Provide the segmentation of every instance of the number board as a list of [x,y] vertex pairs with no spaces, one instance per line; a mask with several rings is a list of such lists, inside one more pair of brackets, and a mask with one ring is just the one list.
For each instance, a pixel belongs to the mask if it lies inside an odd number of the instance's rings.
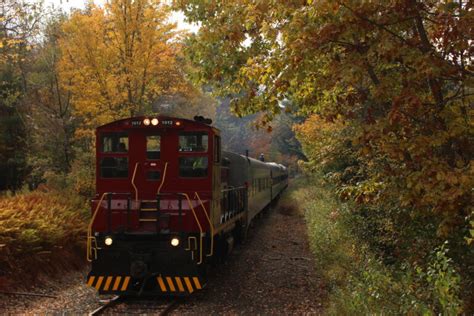
[[161,121],[161,124],[167,126],[171,126],[173,125],[173,121],[171,120],[165,120]]
[[142,121],[141,120],[137,120],[135,121],[131,121],[131,125],[135,127],[141,126],[142,125]]

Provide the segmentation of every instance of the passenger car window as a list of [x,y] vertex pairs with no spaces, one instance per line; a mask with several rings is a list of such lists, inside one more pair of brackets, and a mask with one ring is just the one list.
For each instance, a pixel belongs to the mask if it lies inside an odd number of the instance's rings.
[[156,160],[160,159],[160,157],[161,137],[158,135],[152,135],[146,137],[147,150],[146,155],[147,153],[147,159],[152,160]]
[[207,152],[208,148],[208,136],[206,132],[189,132],[187,133],[181,133],[179,136],[179,152]]
[[100,173],[102,178],[128,178],[128,157],[103,157],[100,162]]
[[179,157],[179,177],[188,177],[192,178],[199,177],[206,177],[208,173],[208,158],[205,156],[196,156],[192,157]]
[[105,133],[101,135],[101,151],[104,153],[124,153],[128,152],[129,146],[128,137],[127,133]]

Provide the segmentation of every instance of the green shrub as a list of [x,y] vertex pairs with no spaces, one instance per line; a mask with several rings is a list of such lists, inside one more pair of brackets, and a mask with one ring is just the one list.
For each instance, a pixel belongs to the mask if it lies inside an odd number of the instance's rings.
[[348,203],[343,203],[336,196],[334,188],[320,177],[314,176],[295,180],[285,199],[304,201],[300,206],[306,217],[311,248],[315,256],[316,268],[324,278],[330,290],[326,313],[333,315],[376,314],[396,315],[400,314],[447,315],[454,315],[462,313],[462,301],[460,297],[462,290],[460,274],[456,271],[456,264],[448,255],[448,243],[436,246],[439,240],[432,234],[434,225],[426,218],[424,227],[421,219],[414,219],[410,222],[399,220],[404,216],[392,217],[381,211],[362,209]]
[[461,278],[454,268],[452,259],[448,255],[448,244],[447,242],[435,249],[435,250],[426,272],[422,272],[421,268],[417,271],[423,276],[424,276],[428,284],[431,295],[431,299],[434,305],[438,307],[437,310],[441,312],[445,315],[456,315],[461,313],[462,302],[459,296],[460,290],[460,282]]

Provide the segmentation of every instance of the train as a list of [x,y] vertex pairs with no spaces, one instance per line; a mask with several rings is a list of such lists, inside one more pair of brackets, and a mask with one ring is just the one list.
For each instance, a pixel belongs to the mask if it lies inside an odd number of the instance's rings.
[[126,118],[96,128],[96,193],[91,202],[91,219],[87,232],[87,258],[91,267],[85,282],[101,294],[130,295],[161,295],[186,296],[203,289],[207,283],[207,274],[211,265],[222,260],[232,249],[235,243],[244,240],[251,222],[278,199],[288,184],[288,169],[280,164],[222,150],[220,130],[212,126],[212,120],[197,116],[194,120],[159,115]]

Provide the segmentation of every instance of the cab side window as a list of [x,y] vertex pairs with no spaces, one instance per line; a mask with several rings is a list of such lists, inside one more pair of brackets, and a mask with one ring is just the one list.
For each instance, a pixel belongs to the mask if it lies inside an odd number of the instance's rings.
[[214,161],[215,163],[219,163],[221,159],[221,139],[219,136],[215,136],[214,139]]

